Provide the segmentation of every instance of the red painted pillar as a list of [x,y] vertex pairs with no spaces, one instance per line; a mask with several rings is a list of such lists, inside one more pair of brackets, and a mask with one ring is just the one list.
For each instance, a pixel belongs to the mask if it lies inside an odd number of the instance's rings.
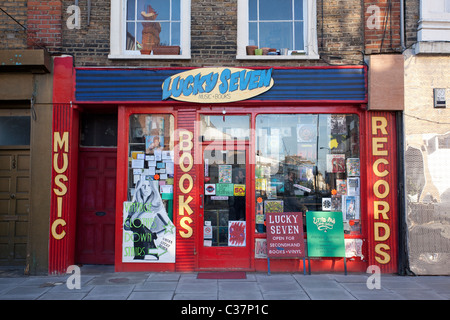
[[65,273],[68,266],[74,263],[74,249],[76,218],[77,164],[78,146],[78,112],[75,112],[72,105],[74,76],[73,57],[55,57],[54,63],[53,100],[52,157],[52,177],[50,223],[49,246],[49,274],[58,274]]

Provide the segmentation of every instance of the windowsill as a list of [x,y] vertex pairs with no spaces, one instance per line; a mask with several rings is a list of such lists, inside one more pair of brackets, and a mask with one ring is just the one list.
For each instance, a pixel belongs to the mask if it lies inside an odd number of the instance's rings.
[[125,60],[170,60],[186,60],[191,59],[191,55],[131,55],[124,54],[114,55],[110,54],[109,56],[108,54],[108,59],[115,60],[113,59],[120,60],[118,59]]
[[236,58],[238,60],[316,60],[320,59],[320,55],[237,55]]

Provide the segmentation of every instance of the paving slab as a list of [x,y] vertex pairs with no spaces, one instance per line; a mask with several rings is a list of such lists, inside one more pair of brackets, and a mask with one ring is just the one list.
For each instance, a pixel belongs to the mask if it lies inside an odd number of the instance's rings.
[[128,300],[172,300],[172,299],[174,295],[173,291],[155,291],[151,292],[147,291],[141,291],[139,292],[133,291],[128,298]]
[[215,293],[208,293],[210,294],[202,293],[198,293],[194,295],[187,293],[175,293],[173,300],[186,300],[190,301],[197,300],[218,300],[218,296],[216,291]]
[[178,283],[179,282],[173,281],[158,281],[152,282],[146,281],[146,282],[139,284],[135,285],[134,291],[170,291],[174,292],[177,287]]
[[97,285],[85,296],[84,300],[124,300],[128,298],[134,288],[134,285],[128,285],[123,284],[121,285]]
[[33,300],[39,298],[39,297],[50,289],[49,287],[43,287],[23,286],[17,286],[8,291],[4,292],[1,296],[0,294],[0,300]]
[[212,281],[208,282],[189,282],[179,283],[176,289],[176,294],[181,293],[202,294],[216,294],[217,292],[217,281]]

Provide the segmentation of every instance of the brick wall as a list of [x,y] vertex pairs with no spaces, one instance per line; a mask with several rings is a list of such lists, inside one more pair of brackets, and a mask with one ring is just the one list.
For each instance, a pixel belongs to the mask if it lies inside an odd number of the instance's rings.
[[25,26],[27,18],[27,0],[2,0],[0,3],[0,7],[20,23],[16,22],[3,12],[0,12],[0,37],[1,49],[25,49],[27,44],[26,43],[26,39],[27,35],[25,30],[20,24]]
[[[108,60],[110,29],[110,1],[104,0],[92,1],[90,24],[87,24],[87,0],[79,0],[81,12],[81,29],[67,29],[66,22],[70,15],[65,10],[75,2],[71,0],[62,1],[28,1],[28,47],[47,46],[52,53],[61,53],[73,55],[77,66],[148,66],[187,66],[232,65],[236,66],[263,65],[267,64],[285,66],[343,64],[362,64],[362,53],[371,54],[400,51],[400,0],[317,0],[317,30],[320,60],[314,61],[254,61],[236,60],[237,18],[237,0],[191,0],[191,60],[155,60],[150,62],[146,60]],[[407,39],[413,42],[416,37],[416,30],[419,0],[405,0],[406,6]],[[1,1],[4,5],[17,12],[17,17],[25,21],[24,9],[27,1]],[[366,25],[372,13],[367,9],[372,5],[376,5],[380,8],[379,27],[370,29]],[[0,35],[6,37],[3,26]],[[15,45],[21,45],[16,41]]]
[[[366,23],[365,28],[365,50],[366,54],[384,53],[401,52],[400,25],[400,0],[369,0],[364,3],[365,11],[365,19]],[[374,15],[378,15],[375,11],[370,9],[371,5],[379,7],[378,27],[368,26],[367,21]]]
[[28,1],[28,5],[27,12],[28,20],[27,22],[28,30],[27,44],[29,48],[45,47],[52,53],[56,53],[61,51],[62,39],[61,19],[63,7],[61,1]]
[[216,65],[227,66],[256,66],[260,65],[291,66],[341,64],[361,64],[362,60],[363,42],[363,11],[361,5],[361,0],[317,0],[317,24],[319,51],[323,59],[316,61],[256,61],[236,60],[237,41],[237,0],[191,0],[191,60],[111,60],[107,58],[109,52],[110,22],[110,1],[102,0],[92,1],[90,26],[87,25],[87,14],[86,1],[80,0],[79,5],[81,9],[81,30],[68,30],[65,23],[69,15],[65,11],[74,1],[63,1],[63,53],[74,55],[76,66],[191,66],[196,67]]

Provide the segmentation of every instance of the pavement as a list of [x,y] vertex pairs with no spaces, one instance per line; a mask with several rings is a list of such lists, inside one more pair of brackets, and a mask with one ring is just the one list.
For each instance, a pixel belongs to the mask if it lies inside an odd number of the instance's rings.
[[[122,272],[114,272],[114,266],[93,266],[87,265],[80,268],[79,282],[75,281],[71,274],[60,276],[25,276],[16,270],[0,269],[0,300],[179,300],[191,303],[197,300],[253,301],[262,300],[268,301],[309,300],[450,300],[450,276],[402,276],[381,274],[378,281],[373,280],[372,274],[317,274],[305,275],[301,273],[268,273],[246,272],[246,279],[197,279],[197,272],[191,273]],[[79,283],[79,288],[68,289],[69,287]],[[368,289],[379,283],[379,288]]]

